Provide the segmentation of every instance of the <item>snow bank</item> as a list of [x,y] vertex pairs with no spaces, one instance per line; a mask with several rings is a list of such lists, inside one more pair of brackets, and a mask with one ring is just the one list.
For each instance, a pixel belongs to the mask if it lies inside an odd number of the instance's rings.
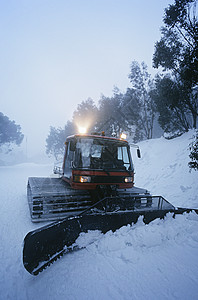
[[174,205],[177,206],[187,207],[188,206],[198,208],[198,172],[193,170],[191,173],[187,164],[190,160],[189,155],[190,152],[189,145],[192,141],[195,132],[192,130],[179,137],[171,140],[168,140],[163,137],[159,139],[148,140],[140,143],[139,145],[141,149],[142,155],[142,159],[137,159],[136,155],[134,155],[135,169],[136,173],[135,178],[135,184],[144,188],[147,188],[152,194],[161,195]]
[[[22,264],[22,241],[27,232],[41,226],[40,224],[33,224],[30,219],[26,195],[26,185],[28,176],[50,176],[53,165],[22,164],[8,167],[0,167],[0,194],[1,200],[0,219],[1,223],[0,232],[0,299],[28,300],[39,299],[45,300],[56,299],[114,299],[137,300],[146,299],[197,299],[198,289],[198,216],[194,213],[178,215],[174,220],[170,214],[163,220],[156,220],[148,225],[143,224],[141,217],[136,224],[122,227],[114,233],[110,231],[104,235],[98,231],[91,231],[82,234],[75,243],[83,249],[64,256],[45,271],[35,277],[26,272]],[[141,143],[142,159],[134,158],[136,173],[136,185],[147,188],[154,194],[161,194],[175,205],[197,207],[198,200],[197,191],[197,173],[188,171],[188,145],[191,141],[192,131],[174,140],[166,140],[162,138]]]

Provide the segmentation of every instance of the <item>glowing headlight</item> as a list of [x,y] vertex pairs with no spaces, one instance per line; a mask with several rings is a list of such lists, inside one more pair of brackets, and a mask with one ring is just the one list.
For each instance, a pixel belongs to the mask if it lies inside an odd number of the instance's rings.
[[77,182],[83,183],[87,183],[91,182],[91,176],[74,176],[74,181]]
[[125,133],[122,133],[120,136],[120,138],[126,140],[126,136],[127,137]]
[[125,177],[125,181],[124,179],[125,183],[132,183],[133,181],[133,177]]
[[87,130],[86,129],[85,127],[79,127],[79,129],[78,129],[80,134],[85,134]]
[[89,176],[80,176],[80,182],[82,183],[91,182],[91,177]]

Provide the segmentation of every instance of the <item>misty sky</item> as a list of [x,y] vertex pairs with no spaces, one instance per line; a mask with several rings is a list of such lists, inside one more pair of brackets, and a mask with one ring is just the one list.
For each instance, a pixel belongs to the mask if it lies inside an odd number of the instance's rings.
[[133,60],[140,62],[145,61],[149,68],[149,72],[153,74],[152,63],[155,42],[160,39],[160,28],[163,24],[164,9],[174,2],[169,0],[27,0],[0,0],[0,111],[21,126],[28,143],[28,155],[30,156],[41,150],[45,152],[45,141],[49,132],[50,126],[61,127],[72,117],[73,111],[77,108],[77,104],[90,97],[97,103],[101,95],[110,96],[115,85],[123,91],[130,86],[128,75],[130,71],[130,65]]

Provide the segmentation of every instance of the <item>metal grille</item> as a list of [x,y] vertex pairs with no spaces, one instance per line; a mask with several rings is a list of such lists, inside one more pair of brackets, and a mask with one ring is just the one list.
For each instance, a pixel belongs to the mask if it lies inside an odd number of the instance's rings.
[[92,181],[90,182],[95,183],[114,183],[112,184],[119,183],[117,184],[122,183],[124,182],[124,177],[122,176],[92,176]]

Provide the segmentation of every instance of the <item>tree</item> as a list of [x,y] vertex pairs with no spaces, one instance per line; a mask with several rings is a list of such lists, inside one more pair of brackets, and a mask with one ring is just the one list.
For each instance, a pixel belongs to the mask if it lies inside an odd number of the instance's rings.
[[165,11],[164,22],[165,26],[161,30],[162,36],[160,41],[156,43],[153,58],[153,64],[155,68],[162,67],[164,71],[170,71],[172,76],[174,76],[174,82],[179,87],[183,94],[183,100],[180,96],[180,101],[174,102],[172,108],[175,107],[177,110],[177,105],[181,105],[181,101],[182,99],[183,114],[191,114],[192,122],[191,128],[192,127],[196,128],[197,124],[198,108],[198,91],[197,87],[198,83],[198,34],[197,7],[196,8],[197,0],[175,0],[174,4],[169,6]]
[[123,95],[116,86],[113,92],[113,96],[111,97],[107,97],[103,95],[102,95],[100,101],[99,99],[98,120],[96,124],[97,131],[102,132],[100,131],[105,131],[106,134],[110,136],[112,135],[119,136],[122,131],[124,131],[128,130],[127,121],[122,109]]
[[16,121],[12,121],[6,116],[1,112],[0,113],[0,146],[1,146],[5,144],[9,145],[13,143],[19,146],[21,143],[24,137],[24,136],[21,131],[21,127],[14,122]]
[[96,121],[97,109],[92,99],[88,98],[86,101],[82,101],[74,112],[72,121],[68,121],[63,129],[60,127],[56,128],[52,126],[51,125],[49,134],[46,140],[46,153],[49,155],[53,155],[56,159],[57,161],[61,156],[61,160],[64,153],[65,147],[65,142],[67,137],[76,133],[79,129],[79,127],[87,127],[85,128],[90,130],[89,131],[93,130]]
[[58,160],[60,156],[62,157],[64,153],[65,147],[65,142],[67,137],[75,133],[75,129],[73,123],[69,121],[68,121],[64,128],[65,129],[60,128],[50,127],[50,132],[46,140],[46,152],[48,155],[52,155]]
[[73,114],[73,121],[72,119],[73,124],[77,127],[77,132],[81,126],[82,127],[86,128],[87,131],[92,132],[90,131],[95,131],[95,125],[97,118],[98,110],[94,102],[91,98],[89,98],[85,101],[82,101],[77,107]]
[[143,137],[148,139],[152,138],[153,132],[153,128],[155,113],[155,105],[150,92],[153,87],[153,81],[151,80],[151,76],[148,72],[147,66],[143,61],[140,66],[139,63],[134,60],[131,65],[131,70],[129,76],[130,81],[132,86],[132,88],[127,89],[125,96],[125,109],[127,116],[128,123],[132,125],[136,125],[136,139]]
[[122,107],[122,112],[123,112],[128,123],[128,127],[130,127],[130,133],[133,134],[134,142],[137,142],[143,139],[143,134],[142,129],[140,125],[140,109],[139,100],[135,91],[135,89],[131,88],[127,88],[126,92],[124,96],[124,99]]
[[182,88],[179,83],[175,82],[170,75],[161,76],[157,75],[155,81],[155,88],[151,92],[153,100],[154,99],[157,111],[159,112],[159,116],[158,121],[160,125],[165,132],[173,132],[177,131],[181,132],[188,131],[190,127],[188,111],[184,105],[184,94]]
[[189,165],[190,169],[194,169],[198,171],[198,130],[195,137],[195,140],[191,143],[190,147],[190,151],[191,151],[189,156],[191,160],[189,163]]

